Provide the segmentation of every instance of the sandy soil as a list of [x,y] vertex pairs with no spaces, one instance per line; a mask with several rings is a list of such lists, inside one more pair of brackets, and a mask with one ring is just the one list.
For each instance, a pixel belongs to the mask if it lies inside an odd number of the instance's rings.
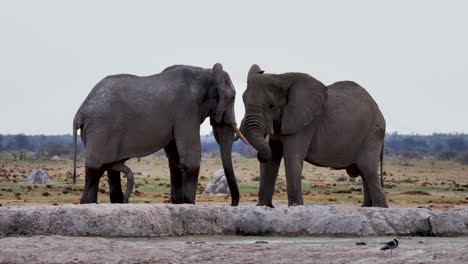
[[[468,206],[468,167],[450,161],[422,160],[401,161],[402,160],[386,160],[384,164],[385,176],[385,190],[390,207],[407,206],[449,209],[455,206]],[[78,203],[83,189],[84,182],[82,161],[78,165],[78,181],[76,185],[72,185],[72,176],[73,166],[71,161],[47,162],[22,162],[0,161],[0,206],[38,204],[63,204]],[[363,197],[361,180],[348,177],[344,170],[333,170],[317,167],[304,162],[302,186],[305,204],[350,204],[361,205]],[[169,203],[170,196],[169,171],[166,157],[144,157],[140,163],[133,159],[127,162],[135,173],[136,181],[134,193],[130,199],[131,203]],[[259,181],[258,160],[235,157],[233,163],[241,194],[241,204],[256,204]],[[203,195],[204,187],[209,183],[214,172],[222,166],[219,158],[202,159],[197,198],[197,204],[214,203],[229,204],[230,196],[211,196]],[[31,170],[36,167],[44,168],[50,176],[54,184],[49,186],[41,185],[31,185],[17,184],[24,180]],[[274,204],[287,203],[286,183],[283,165],[280,170],[275,190]],[[108,185],[105,175],[100,182],[100,191],[98,197],[99,203],[109,203]],[[430,195],[407,194],[408,191],[423,191]],[[124,185],[127,179],[123,179]]]
[[[439,238],[417,237],[400,237],[400,246],[391,253],[380,251],[381,243],[393,239],[393,237],[363,238],[293,238],[220,236],[210,237],[185,237],[158,239],[130,239],[51,236],[36,236],[32,237],[10,237],[0,239],[0,263],[468,263],[468,238]],[[356,245],[357,242],[363,242],[367,245]]]

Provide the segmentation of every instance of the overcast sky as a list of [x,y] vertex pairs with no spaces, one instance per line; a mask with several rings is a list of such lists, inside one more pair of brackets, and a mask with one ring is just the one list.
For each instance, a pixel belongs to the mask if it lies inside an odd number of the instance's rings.
[[[253,63],[259,64],[266,72],[279,73],[294,71],[307,73],[327,84],[342,80],[353,80],[365,87],[378,103],[387,121],[387,131],[427,134],[435,132],[468,132],[468,20],[468,1],[230,1],[124,1],[2,1],[0,7],[0,134],[71,134],[74,114],[93,86],[105,76],[120,73],[147,75],[157,73],[169,65],[186,64],[210,68],[220,61],[233,80],[237,91],[236,112],[238,124],[243,117],[244,109],[241,96],[246,86],[247,71]],[[210,132],[209,121],[202,125],[202,134]]]

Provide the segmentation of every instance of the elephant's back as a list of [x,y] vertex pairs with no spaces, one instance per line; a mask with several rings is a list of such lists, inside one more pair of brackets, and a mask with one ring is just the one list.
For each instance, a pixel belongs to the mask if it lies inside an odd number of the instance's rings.
[[83,122],[81,129],[82,138],[86,143],[87,166],[95,167],[127,158],[147,155],[163,147],[170,139],[172,116],[165,113],[170,113],[170,106],[173,95],[167,91],[166,87],[160,84],[155,76],[141,77],[130,75],[113,75],[105,78],[96,85],[78,110],[82,118]]
[[383,118],[383,117],[378,106],[372,97],[367,91],[367,90],[358,84],[352,81],[340,81],[332,84],[327,87],[328,93],[328,112],[340,111],[340,114],[353,113],[364,116],[368,119],[370,118],[369,114],[372,114],[372,118]]

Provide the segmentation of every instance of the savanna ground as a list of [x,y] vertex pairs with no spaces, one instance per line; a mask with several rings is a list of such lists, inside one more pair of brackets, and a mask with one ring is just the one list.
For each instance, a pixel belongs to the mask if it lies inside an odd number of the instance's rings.
[[[423,207],[431,209],[448,210],[456,206],[468,206],[468,166],[448,161],[440,161],[431,159],[423,160],[411,160],[389,159],[384,161],[385,189],[389,206],[394,207],[402,206]],[[61,204],[78,203],[83,189],[84,181],[84,167],[82,162],[78,162],[78,176],[76,185],[72,184],[73,163],[69,161],[28,162],[2,160],[0,164],[0,206],[43,204]],[[328,204],[352,204],[359,205],[363,199],[361,178],[349,178],[345,170],[334,170],[314,166],[304,162],[303,179],[303,191],[305,203]],[[139,162],[133,159],[127,162],[135,173],[136,181],[134,192],[130,199],[131,203],[170,203],[169,169],[167,164],[167,160],[164,156],[160,157],[149,156],[144,158]],[[256,203],[259,181],[259,165],[257,159],[247,159],[236,156],[232,159],[241,194],[241,204]],[[214,172],[222,167],[220,158],[202,159],[197,199],[197,203],[214,203],[230,205],[230,196],[208,196],[203,194],[204,187],[209,183]],[[38,167],[43,168],[49,175],[54,184],[48,185],[30,185],[20,184],[27,176],[32,169]],[[278,177],[274,199],[275,204],[287,204],[286,182],[283,164]],[[104,175],[100,182],[99,203],[109,203],[107,177]],[[124,177],[122,183],[124,187],[127,181]]]

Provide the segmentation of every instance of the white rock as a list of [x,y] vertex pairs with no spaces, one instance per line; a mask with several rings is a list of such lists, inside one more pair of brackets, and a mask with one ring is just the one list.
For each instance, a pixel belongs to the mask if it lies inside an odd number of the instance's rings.
[[212,182],[211,184],[207,184],[205,188],[205,194],[210,195],[223,195],[230,194],[230,192],[225,174],[223,169],[219,169],[213,174],[212,178]]
[[62,159],[58,156],[56,155],[54,156],[49,160],[54,161],[59,161]]

